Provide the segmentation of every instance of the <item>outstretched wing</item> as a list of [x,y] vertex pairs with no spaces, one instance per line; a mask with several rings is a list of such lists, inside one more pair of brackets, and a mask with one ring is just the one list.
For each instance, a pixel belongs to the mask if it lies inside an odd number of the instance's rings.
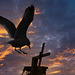
[[14,36],[16,29],[15,25],[10,21],[7,19],[1,16],[0,17],[0,24],[6,29],[8,33],[11,38],[14,38]]
[[34,14],[34,6],[32,5],[26,9],[24,13],[23,18],[18,27],[17,28],[15,35],[15,39],[21,39],[26,37],[26,32],[28,27],[33,20]]

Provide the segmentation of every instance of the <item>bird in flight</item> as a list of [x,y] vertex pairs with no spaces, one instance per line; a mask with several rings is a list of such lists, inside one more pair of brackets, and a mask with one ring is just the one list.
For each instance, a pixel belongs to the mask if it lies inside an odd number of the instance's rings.
[[[30,47],[30,43],[29,39],[28,39],[26,34],[28,27],[33,20],[34,16],[34,7],[35,6],[31,5],[27,8],[26,9],[24,13],[23,17],[17,28],[15,26],[11,21],[1,16],[0,17],[0,24],[6,29],[8,33],[10,38],[12,38],[14,39],[9,41],[6,43],[13,45],[11,46],[15,47],[15,51],[16,51],[21,54],[21,52],[25,54],[28,54],[26,53],[25,52],[21,50],[21,46],[22,47],[26,45],[31,49]],[[20,51],[16,50],[16,48],[20,48]]]

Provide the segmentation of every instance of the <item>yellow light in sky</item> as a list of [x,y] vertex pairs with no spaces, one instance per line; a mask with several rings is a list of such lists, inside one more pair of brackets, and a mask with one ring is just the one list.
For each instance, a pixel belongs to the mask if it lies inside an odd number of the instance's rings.
[[60,70],[56,71],[53,71],[47,74],[53,74],[60,73]]
[[12,52],[12,49],[10,45],[5,51],[0,52],[0,60],[3,60],[4,57]]
[[3,28],[0,29],[0,34],[8,34],[8,32]]
[[32,27],[33,26],[32,21],[29,26],[30,27]]
[[37,31],[30,31],[27,33],[35,33]]
[[0,45],[0,48],[3,48],[4,46],[5,45]]
[[39,11],[39,8],[36,8],[34,12],[35,15],[41,14],[43,13]]
[[54,63],[49,65],[49,68],[51,68],[63,66],[63,63],[58,62],[54,62]]
[[3,66],[3,64],[0,64],[0,66]]
[[19,23],[22,19],[21,17],[19,20]]

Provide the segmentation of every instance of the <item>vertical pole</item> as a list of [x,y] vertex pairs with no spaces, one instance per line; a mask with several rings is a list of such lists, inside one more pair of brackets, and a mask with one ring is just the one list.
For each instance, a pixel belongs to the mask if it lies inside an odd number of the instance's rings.
[[45,44],[46,43],[43,43],[42,48],[41,54],[42,52],[42,55],[44,50]]
[[40,67],[42,59],[42,55],[44,50],[45,44],[46,43],[43,43],[41,53],[40,51],[39,58],[40,56],[39,60],[39,64],[38,67]]
[[32,66],[31,70],[30,75],[36,75],[37,71],[37,66],[38,58],[34,57],[32,59]]

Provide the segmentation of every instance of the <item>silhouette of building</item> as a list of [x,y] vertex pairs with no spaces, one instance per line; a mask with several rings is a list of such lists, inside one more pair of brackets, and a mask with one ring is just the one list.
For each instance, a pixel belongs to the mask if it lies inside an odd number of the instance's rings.
[[36,56],[32,57],[32,62],[31,66],[26,66],[24,67],[22,75],[23,75],[25,71],[26,75],[46,75],[46,71],[48,68],[49,67],[41,66],[42,57],[45,57],[50,55],[50,52],[48,53],[43,54],[45,43],[43,43],[42,49],[38,56]]

